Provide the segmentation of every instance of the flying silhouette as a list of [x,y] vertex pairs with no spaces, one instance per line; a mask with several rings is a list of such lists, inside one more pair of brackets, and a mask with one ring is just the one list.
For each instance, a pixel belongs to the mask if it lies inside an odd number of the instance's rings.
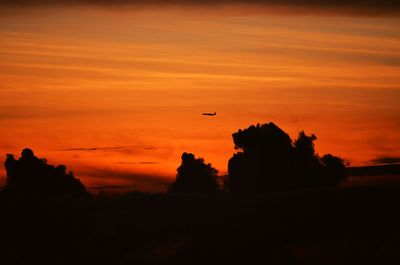
[[202,115],[209,116],[215,116],[216,114],[216,112],[212,113],[202,113]]

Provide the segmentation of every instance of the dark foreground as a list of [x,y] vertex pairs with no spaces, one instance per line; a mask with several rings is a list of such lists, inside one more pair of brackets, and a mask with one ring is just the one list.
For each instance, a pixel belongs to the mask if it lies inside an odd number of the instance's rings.
[[122,196],[79,199],[53,199],[0,197],[0,263],[17,265],[80,264],[304,264],[400,264],[400,188],[376,187],[354,188],[267,194],[262,196],[241,197],[222,195],[212,197],[149,195],[134,193]]

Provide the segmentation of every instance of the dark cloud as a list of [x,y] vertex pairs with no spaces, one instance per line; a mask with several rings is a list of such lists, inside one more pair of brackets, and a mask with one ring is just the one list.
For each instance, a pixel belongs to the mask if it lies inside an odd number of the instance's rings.
[[95,190],[101,190],[118,189],[122,189],[122,190],[127,188],[126,186],[110,185],[106,185],[102,186],[91,186],[87,187],[88,189]]
[[380,13],[391,13],[398,14],[400,9],[400,1],[396,0],[328,0],[324,1],[320,0],[0,0],[0,5],[5,6],[20,7],[70,5],[88,5],[107,6],[130,5],[143,5],[164,6],[177,5],[192,6],[190,5],[205,6],[232,5],[252,5],[275,6],[284,6],[297,8],[316,9],[349,10],[360,13],[369,13],[373,14]]
[[87,185],[92,189],[97,187],[97,189],[117,189],[114,187],[118,187],[118,190],[130,191],[134,190],[138,190],[148,192],[166,192],[166,185],[170,183],[168,177],[164,176],[150,174],[132,171],[121,170],[103,167],[89,166],[83,166],[78,170],[76,171],[76,175],[80,177],[84,182],[93,183],[98,183],[95,185]]
[[68,148],[57,150],[60,151],[116,151],[130,149],[151,150],[155,149],[154,147],[142,146],[113,146],[111,147],[84,147]]
[[[59,117],[83,117],[81,116],[90,117],[96,117],[100,116],[107,117],[115,117],[112,115],[118,115],[122,112],[128,111],[124,109],[117,109],[95,108],[90,109],[86,108],[78,108],[60,109],[56,107],[50,107],[38,105],[25,105],[21,106],[20,104],[8,104],[6,105],[0,106],[0,120],[21,119],[59,119]],[[5,91],[8,89],[2,89],[0,86],[0,91]],[[2,7],[0,3],[0,17],[1,15],[1,7]]]
[[400,163],[400,157],[380,157],[371,160],[367,163],[376,165],[383,164],[393,164]]
[[159,162],[153,161],[144,161],[130,162],[120,161],[118,162],[114,162],[117,164],[127,164],[138,165],[138,164],[142,165],[155,164],[159,164]]

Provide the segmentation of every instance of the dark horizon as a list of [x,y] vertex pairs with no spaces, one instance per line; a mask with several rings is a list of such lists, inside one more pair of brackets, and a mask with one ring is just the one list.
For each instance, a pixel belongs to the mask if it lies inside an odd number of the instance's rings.
[[[176,183],[166,178],[144,173],[140,175],[122,171],[117,172],[120,178],[126,179],[131,185],[122,184],[84,185],[90,193],[107,192],[125,193],[135,191],[159,193],[170,192],[172,185],[180,184],[182,188],[196,190],[203,185],[214,185],[216,190],[230,190],[238,177],[252,179],[256,181],[255,177],[259,175],[259,183],[253,185],[259,189],[266,178],[277,178],[273,182],[269,181],[263,192],[268,192],[280,187],[295,185],[290,189],[317,187],[324,183],[323,179],[331,175],[334,178],[339,178],[330,184],[346,187],[350,185],[383,185],[387,180],[386,176],[390,176],[391,183],[397,179],[400,184],[400,166],[399,159],[394,157],[380,157],[372,160],[365,166],[353,166],[347,161],[329,154],[323,156],[316,153],[314,142],[318,139],[314,134],[308,135],[301,131],[297,139],[293,140],[272,122],[270,123],[253,125],[243,130],[241,129],[232,134],[235,150],[239,151],[227,161],[229,173],[219,172],[213,166],[212,161],[208,161],[209,170],[215,171],[210,177],[214,180],[214,184],[203,184],[196,181],[191,184],[184,179],[181,179],[180,172],[184,164],[192,165],[205,163],[202,157],[195,159],[195,154],[183,152],[182,157],[182,165],[177,168],[177,173]],[[13,154],[7,154],[7,159],[5,163],[7,174],[7,181],[3,189],[9,188],[10,180],[26,178],[24,175],[31,175],[27,179],[41,178],[48,170],[35,171],[39,167],[62,169],[65,173],[74,174],[69,169],[67,172],[64,165],[54,167],[48,163],[46,158],[37,158],[32,149],[26,148],[22,152],[21,158],[15,160]],[[78,151],[118,150],[128,148],[144,148],[139,146],[119,146],[117,147],[76,148],[61,149],[63,151]],[[86,174],[96,174],[105,179],[116,178],[115,171],[111,170],[98,170],[103,166],[99,164],[92,168],[93,172],[89,170]],[[39,163],[36,167],[29,169],[24,166],[25,157],[32,157],[32,162]],[[259,164],[246,164],[245,159],[247,155],[254,156],[251,160],[256,159]],[[208,174],[202,172],[199,164],[197,169],[193,168],[190,174]],[[45,189],[52,190],[51,180],[60,178],[48,175],[48,181],[50,186]],[[331,172],[323,171],[323,167],[332,168],[334,164],[338,168]],[[239,181],[236,185],[240,185],[235,190],[250,184],[246,182]],[[148,161],[129,164],[147,164],[152,165],[157,163]],[[265,170],[259,171],[259,167],[265,163],[271,166],[265,166]],[[246,174],[242,174],[238,166],[246,168]],[[281,159],[289,155],[294,157],[286,161]],[[184,159],[185,155],[190,158],[187,163]],[[19,177],[12,175],[18,170]],[[195,185],[190,188],[184,185]],[[10,168],[15,164],[16,169]],[[80,175],[75,175],[78,180]],[[318,177],[323,182],[317,181]],[[30,163],[25,165],[31,167]],[[193,158],[193,162],[188,162]],[[333,164],[329,166],[328,162]],[[40,185],[48,185],[44,183]]]

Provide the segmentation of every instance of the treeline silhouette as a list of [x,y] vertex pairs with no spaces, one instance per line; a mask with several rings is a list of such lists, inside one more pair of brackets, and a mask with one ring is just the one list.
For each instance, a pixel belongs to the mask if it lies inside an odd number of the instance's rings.
[[338,157],[328,154],[320,157],[315,153],[314,142],[317,139],[315,135],[306,135],[303,130],[294,141],[280,128],[271,122],[271,123],[253,125],[244,130],[240,130],[233,134],[233,139],[236,149],[242,150],[229,159],[228,170],[229,174],[226,183],[227,187],[233,192],[244,193],[257,193],[274,190],[291,189],[320,186],[327,186],[336,185],[347,178],[346,168],[343,160]]
[[[222,190],[236,194],[257,194],[271,191],[288,190],[326,186],[334,186],[346,179],[347,173],[344,161],[338,157],[328,154],[321,157],[316,154],[314,147],[315,135],[306,135],[302,130],[296,139],[292,140],[287,133],[271,122],[271,123],[253,125],[243,130],[240,129],[232,135],[235,149],[240,150],[230,158],[228,165],[228,175],[224,180],[224,185],[221,190],[217,180],[218,171],[209,163],[205,163],[204,158],[196,158],[194,154],[183,152],[181,164],[178,168],[176,179],[168,188],[168,194],[214,194]],[[67,173],[65,166],[61,165],[56,167],[47,164],[46,160],[37,158],[31,149],[26,148],[22,152],[21,156],[17,161],[12,154],[7,155],[5,166],[7,174],[7,181],[3,192],[15,194],[36,195],[71,195],[84,196],[88,194],[85,188],[79,180],[75,178],[72,172]]]
[[5,163],[5,168],[7,173],[6,182],[3,192],[13,194],[45,196],[52,195],[88,196],[88,193],[79,179],[75,178],[72,172],[67,173],[66,168],[64,165],[55,166],[47,164],[46,159],[40,159],[36,157],[31,149],[27,148],[23,150],[19,159],[15,159],[12,154],[8,154]]
[[167,191],[172,194],[199,194],[203,193],[208,194],[216,193],[219,188],[217,181],[217,177],[218,171],[209,164],[210,163],[206,164],[202,158],[195,158],[194,154],[184,152],[181,157],[182,161],[180,165],[177,170],[177,174],[175,182],[170,185]]
[[[314,147],[315,135],[306,135],[302,130],[294,141],[280,128],[271,122],[271,123],[253,125],[243,130],[239,130],[232,135],[235,148],[240,150],[228,162],[228,175],[225,179],[224,184],[225,190],[236,194],[256,194],[273,191],[329,186],[334,186],[346,179],[347,175],[345,164],[341,158],[328,154],[321,157],[316,154]],[[211,164],[206,164],[202,158],[195,159],[194,154],[182,153],[182,163],[178,170],[176,181],[169,187],[169,193],[214,193],[218,191],[218,185],[216,180],[217,170],[213,168]]]
[[170,185],[167,194],[147,194],[139,192],[132,192],[125,194],[101,194],[89,196],[82,183],[62,166],[53,166],[35,156],[32,150],[26,148],[18,160],[9,154],[6,160],[7,184],[0,194],[0,264],[30,265],[111,264],[115,265],[144,264],[164,265],[203,264],[229,265],[236,264],[300,265],[375,264],[400,264],[400,216],[397,210],[400,199],[400,187],[336,187],[338,183],[346,178],[343,161],[331,155],[318,156],[314,149],[315,136],[302,133],[294,140],[272,123],[257,125],[233,133],[233,140],[238,152],[229,160],[229,174],[222,185],[218,185],[216,169],[210,164],[190,153],[183,153],[175,182]]

